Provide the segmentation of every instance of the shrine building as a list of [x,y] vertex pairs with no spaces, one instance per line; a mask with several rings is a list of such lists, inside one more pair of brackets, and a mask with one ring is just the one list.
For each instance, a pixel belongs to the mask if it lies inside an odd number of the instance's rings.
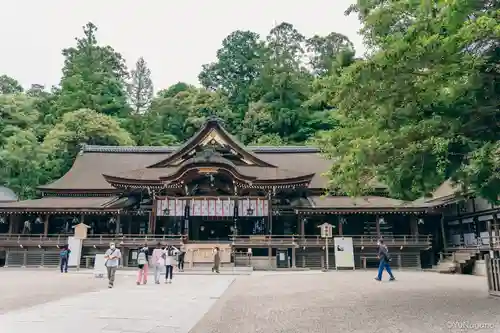
[[[304,146],[258,147],[244,146],[226,131],[219,120],[210,118],[195,135],[182,145],[166,147],[83,146],[71,169],[55,182],[40,187],[41,199],[0,203],[0,251],[5,252],[5,266],[56,266],[58,259],[58,246],[62,246],[73,233],[75,225],[82,223],[88,226],[88,234],[82,242],[81,267],[91,267],[95,253],[102,253],[112,240],[121,248],[124,255],[123,266],[135,265],[137,247],[145,243],[153,248],[158,242],[178,246],[183,242],[187,248],[186,265],[193,267],[211,262],[210,250],[215,246],[221,247],[223,264],[238,266],[250,265],[256,269],[293,268],[322,268],[325,263],[324,241],[320,236],[319,225],[327,222],[334,226],[334,236],[352,237],[356,267],[376,266],[376,239],[384,238],[394,258],[394,265],[400,267],[422,267],[433,261],[444,244],[441,207],[445,205],[443,200],[407,202],[390,198],[384,185],[374,183],[372,195],[354,198],[342,195],[324,195],[329,180],[324,176],[333,162],[325,158],[317,148]],[[330,250],[330,267],[335,265],[334,250]],[[249,247],[252,251],[251,263],[247,255]]]

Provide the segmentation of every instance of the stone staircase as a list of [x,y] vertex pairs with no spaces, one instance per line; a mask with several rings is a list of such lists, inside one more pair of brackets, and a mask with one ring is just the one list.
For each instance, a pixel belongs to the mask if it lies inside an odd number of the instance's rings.
[[475,252],[467,251],[463,250],[459,250],[450,254],[439,261],[437,265],[434,265],[432,270],[441,273],[458,273],[462,272],[463,268],[467,265],[473,260],[475,259]]

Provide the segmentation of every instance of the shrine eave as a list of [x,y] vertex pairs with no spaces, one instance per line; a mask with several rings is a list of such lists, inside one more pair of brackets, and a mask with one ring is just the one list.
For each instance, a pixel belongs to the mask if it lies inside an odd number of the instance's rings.
[[414,215],[433,213],[428,208],[404,207],[371,207],[345,208],[333,207],[331,208],[299,208],[295,209],[295,213],[301,215],[331,215],[354,214],[376,213],[383,214],[401,214],[405,215],[410,214],[416,214]]

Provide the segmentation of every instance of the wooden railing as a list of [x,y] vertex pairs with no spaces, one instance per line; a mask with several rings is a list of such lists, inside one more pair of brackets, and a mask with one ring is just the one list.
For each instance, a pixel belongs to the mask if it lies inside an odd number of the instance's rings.
[[[324,246],[325,240],[320,236],[305,236],[293,235],[289,236],[285,235],[264,235],[260,236],[256,235],[239,235],[234,238],[235,245],[242,245],[246,244],[251,245],[288,245],[311,246],[315,245],[320,246]],[[414,246],[431,245],[432,237],[429,235],[422,236],[400,235],[396,235],[392,236],[384,236],[384,243],[389,246]],[[344,237],[349,237],[353,238],[353,245],[358,246],[376,246],[379,239],[379,237],[363,235],[347,235]]]
[[489,235],[484,237],[477,237],[470,241],[465,242],[455,243],[448,242],[447,247],[450,250],[454,251],[464,249],[471,250],[475,249],[480,250],[487,250],[491,248],[494,249],[500,249],[500,236],[492,236],[491,239],[492,243],[490,247],[490,239]]
[[[207,244],[220,243],[231,243],[237,246],[281,246],[323,246],[325,240],[319,236],[281,235],[237,235],[232,237],[203,241],[197,241],[189,240],[189,243]],[[123,245],[138,245],[142,244],[155,245],[158,243],[175,245],[180,243],[185,236],[181,235],[156,235],[134,234],[124,234],[122,235],[90,235],[84,241],[84,245],[90,246],[97,245],[103,246],[113,242]],[[50,235],[4,234],[0,234],[0,245],[12,245],[16,244],[37,245],[62,245],[66,243],[68,235]],[[396,235],[392,236],[384,236],[384,243],[389,246],[430,246],[432,239],[430,235],[426,236]],[[359,235],[347,235],[344,237],[352,237],[354,246],[376,246],[378,239],[376,236]]]

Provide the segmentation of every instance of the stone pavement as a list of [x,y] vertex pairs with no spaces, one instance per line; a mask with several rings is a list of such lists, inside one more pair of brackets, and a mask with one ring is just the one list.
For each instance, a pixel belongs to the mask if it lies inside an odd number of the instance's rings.
[[[115,289],[106,289],[106,279],[92,279],[94,284],[104,289],[99,291],[76,295],[27,308],[10,311],[0,316],[0,333],[7,333],[77,333],[81,332],[90,333],[187,333],[210,308],[234,280],[232,276],[181,276],[171,284],[154,285],[150,283],[146,285],[136,286],[134,276],[121,275],[117,277]],[[88,275],[62,275],[55,274],[56,278],[74,279],[83,276],[89,279]],[[18,297],[22,297],[29,293],[18,290]],[[35,273],[31,278],[37,278]],[[23,287],[29,288],[29,283]]]
[[434,273],[395,271],[398,281],[393,282],[373,280],[375,271],[343,271],[325,273],[307,272],[290,274],[268,272],[239,277],[217,303],[190,333],[325,333],[348,332],[367,333],[390,332],[419,333],[460,332],[500,332],[500,299],[492,299],[487,296],[485,277],[461,275],[447,275]]
[[260,333],[324,333],[347,332],[367,333],[388,332],[421,333],[460,332],[500,332],[500,299],[487,298],[485,278],[465,275],[443,275],[434,273],[397,271],[397,282],[377,282],[373,280],[374,271],[308,272],[255,272],[251,275],[229,276],[218,275],[176,276],[173,284],[135,286],[135,275],[125,272],[118,274],[115,289],[106,289],[106,279],[95,279],[89,274],[60,274],[56,272],[26,271],[9,272],[0,270],[0,303],[5,309],[18,308],[0,315],[0,333],[80,333]]

